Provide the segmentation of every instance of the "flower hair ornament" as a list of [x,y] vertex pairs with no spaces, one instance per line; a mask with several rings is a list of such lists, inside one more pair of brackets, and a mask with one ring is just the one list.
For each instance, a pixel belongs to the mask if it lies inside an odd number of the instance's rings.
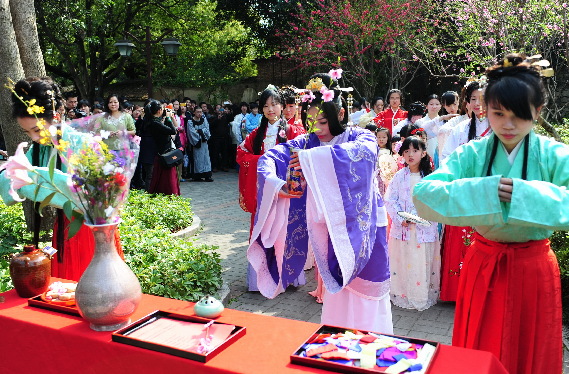
[[[554,69],[549,67],[551,63],[547,60],[542,58],[542,54],[538,54],[526,58],[525,62],[529,63],[533,67],[539,72],[541,76],[545,78],[549,78],[554,76]],[[507,57],[504,61],[504,68],[506,66]]]
[[466,88],[472,84],[474,83],[478,83],[479,85],[479,90],[483,91],[486,87],[488,82],[487,83],[487,79],[486,75],[483,75],[479,77],[472,76],[474,77],[469,78],[464,86]]
[[271,84],[269,84],[262,92],[258,92],[259,97],[261,95],[263,91],[267,90],[271,90],[276,92],[280,94],[281,91],[275,86]]
[[413,129],[410,134],[413,135],[417,134],[419,132],[424,132],[426,131],[422,128],[415,128],[417,129]]
[[334,84],[334,79],[337,80],[342,78],[343,69],[340,68],[331,70],[327,73],[330,77],[330,81],[328,85],[319,77],[312,78],[308,83],[305,90],[296,90],[297,94],[301,95],[301,101],[311,103],[315,98],[314,92],[320,92],[322,96],[322,100],[325,102],[329,102],[334,101],[341,106],[341,94],[336,95],[335,91],[348,92],[354,91],[352,87],[344,88],[337,86],[332,89],[328,89]]

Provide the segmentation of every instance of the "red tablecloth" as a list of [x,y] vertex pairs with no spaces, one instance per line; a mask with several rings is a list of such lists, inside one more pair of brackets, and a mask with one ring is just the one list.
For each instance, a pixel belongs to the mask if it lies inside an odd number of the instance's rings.
[[[316,373],[326,373],[326,371],[290,364],[290,355],[318,328],[316,324],[226,309],[218,321],[246,327],[246,334],[206,363],[202,363],[111,341],[111,332],[94,332],[82,318],[28,306],[27,299],[20,298],[13,290],[0,295],[5,298],[0,304],[0,372],[4,374],[21,373],[102,373],[106,374],[119,373],[172,373],[268,373],[272,374],[309,372]],[[507,373],[497,359],[490,353],[441,345],[429,373],[496,374]],[[189,315],[193,314],[193,303],[147,295],[143,295],[142,301],[132,320],[138,319],[158,309]]]

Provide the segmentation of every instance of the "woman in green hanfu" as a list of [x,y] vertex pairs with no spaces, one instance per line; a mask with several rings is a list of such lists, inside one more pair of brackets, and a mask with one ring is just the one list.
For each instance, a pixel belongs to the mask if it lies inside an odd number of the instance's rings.
[[464,258],[456,306],[453,340],[453,345],[490,351],[498,357],[510,373],[562,373],[562,347],[561,292],[558,263],[547,239],[553,230],[569,230],[569,147],[536,134],[533,130],[533,121],[537,119],[546,99],[545,89],[540,75],[552,69],[541,70],[548,62],[526,60],[523,55],[512,54],[486,72],[488,82],[484,98],[493,135],[462,145],[454,151],[437,171],[423,179],[414,188],[414,202],[419,215],[424,218],[458,226],[472,226],[476,230],[473,243]]

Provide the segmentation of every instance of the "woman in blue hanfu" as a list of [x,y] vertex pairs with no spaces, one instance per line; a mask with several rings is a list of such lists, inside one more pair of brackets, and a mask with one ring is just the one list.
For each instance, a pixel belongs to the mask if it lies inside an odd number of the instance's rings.
[[[386,237],[387,216],[377,185],[375,168],[378,149],[373,133],[360,128],[346,128],[347,111],[333,70],[328,74],[317,74],[312,77],[303,96],[303,120],[313,132],[272,148],[259,159],[257,210],[247,257],[258,274],[257,284],[262,294],[273,299],[296,279],[303,270],[307,255],[309,243],[313,249],[317,265],[325,287],[321,322],[325,324],[388,333],[393,331],[389,293],[389,272]],[[290,167],[300,171],[306,180],[305,192],[300,196],[289,193],[286,180]]]

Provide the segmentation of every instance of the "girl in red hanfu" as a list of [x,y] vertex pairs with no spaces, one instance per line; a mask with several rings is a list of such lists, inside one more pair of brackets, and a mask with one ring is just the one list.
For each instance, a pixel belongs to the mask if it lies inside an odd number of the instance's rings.
[[[239,204],[244,211],[251,213],[251,230],[254,225],[254,221],[257,204],[257,164],[260,156],[277,145],[295,137],[300,134],[301,129],[297,126],[290,126],[282,116],[283,106],[282,92],[270,84],[261,94],[259,104],[263,114],[259,127],[253,130],[237,148],[237,162],[240,166],[239,173]],[[249,263],[248,272],[248,291],[258,291],[255,271]],[[294,284],[296,286],[305,284],[304,274],[302,272]]]
[[[441,249],[441,284],[440,299],[443,301],[456,301],[460,275],[463,259],[469,247],[472,240],[473,229],[468,226],[463,226],[445,225]],[[444,151],[441,158],[444,159],[460,145],[480,137],[486,136],[490,134],[489,128],[487,120],[480,118],[483,111],[483,95],[479,81],[471,81],[462,91],[463,102],[465,103],[465,109],[470,118],[455,126],[447,139]]]
[[547,60],[536,61],[540,56],[524,61],[525,57],[518,54],[510,54],[486,72],[488,82],[484,95],[488,120],[493,132],[490,136],[464,144],[451,153],[439,169],[416,184],[413,193],[415,206],[419,215],[426,219],[456,225],[474,227],[473,243],[466,254],[461,272],[454,322],[453,345],[493,352],[511,374],[561,373],[563,364],[561,289],[559,266],[548,239],[555,230],[565,231],[569,229],[569,149],[566,145],[536,134],[533,127],[546,101],[546,90],[539,73],[552,73],[552,69],[541,70],[539,66],[548,66]]
[[393,89],[388,92],[387,99],[389,107],[378,114],[373,120],[377,127],[383,127],[388,129],[393,134],[393,128],[402,120],[406,119],[409,113],[401,108],[402,100],[402,92],[397,89]]

